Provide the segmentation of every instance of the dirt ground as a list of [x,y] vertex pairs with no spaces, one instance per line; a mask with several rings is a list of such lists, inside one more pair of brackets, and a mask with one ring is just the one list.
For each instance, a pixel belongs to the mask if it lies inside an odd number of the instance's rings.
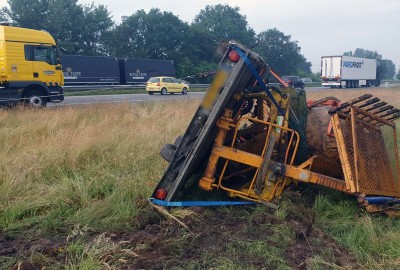
[[[105,268],[124,269],[233,269],[270,269],[274,268],[301,269],[313,269],[312,263],[315,258],[323,258],[322,263],[327,265],[326,269],[333,269],[337,268],[352,269],[360,268],[354,256],[338,244],[329,236],[314,225],[314,216],[310,208],[299,202],[300,194],[291,191],[291,202],[282,216],[263,206],[250,206],[209,208],[195,207],[180,209],[172,209],[171,213],[184,223],[189,229],[185,228],[172,219],[167,218],[146,205],[132,222],[133,231],[92,233],[87,234],[81,241],[87,244],[98,242],[99,236],[108,243],[107,248],[96,246],[99,250],[97,257]],[[28,239],[21,236],[0,236],[0,255],[17,259],[12,269],[53,269],[52,265],[63,265],[72,255],[65,236],[33,239]]]

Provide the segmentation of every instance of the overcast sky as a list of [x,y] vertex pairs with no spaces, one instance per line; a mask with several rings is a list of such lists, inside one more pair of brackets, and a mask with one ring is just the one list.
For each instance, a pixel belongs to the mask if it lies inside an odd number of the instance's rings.
[[[78,3],[87,4],[93,3],[106,5],[113,15],[114,21],[120,22],[122,16],[128,16],[140,9],[149,10],[155,6],[163,11],[170,11],[181,19],[190,23],[197,14],[207,5],[213,5],[221,3],[239,7],[242,14],[246,16],[249,24],[257,33],[275,27],[286,34],[292,35],[292,39],[298,41],[304,55],[312,64],[312,71],[320,71],[320,56],[325,55],[336,55],[350,50],[354,51],[358,47],[370,50],[377,50],[384,58],[391,59],[396,65],[397,71],[400,64],[400,0],[301,0],[257,0],[234,0],[228,1],[206,0],[199,1],[195,0],[156,0],[134,1],[106,0],[78,0]],[[4,5],[7,0],[0,0],[0,4]]]

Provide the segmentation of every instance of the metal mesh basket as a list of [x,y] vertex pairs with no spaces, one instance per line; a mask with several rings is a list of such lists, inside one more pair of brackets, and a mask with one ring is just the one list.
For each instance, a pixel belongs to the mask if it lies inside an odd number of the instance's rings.
[[348,113],[338,112],[332,118],[336,126],[335,133],[346,182],[349,190],[353,193],[364,193],[368,195],[400,196],[399,177],[399,166],[398,149],[396,131],[396,127],[394,123],[377,115],[372,114],[355,106],[352,106],[344,111]]

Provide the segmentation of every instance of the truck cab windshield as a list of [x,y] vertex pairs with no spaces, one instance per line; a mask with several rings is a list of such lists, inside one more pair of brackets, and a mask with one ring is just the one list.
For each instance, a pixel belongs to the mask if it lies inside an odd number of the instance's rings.
[[45,62],[51,65],[57,65],[57,61],[58,55],[56,46],[38,45],[25,45],[25,59],[29,61],[32,61]]
[[50,46],[45,46],[41,45],[39,46],[35,46],[34,49],[34,60],[37,61],[41,61],[46,62],[51,65],[56,65],[57,63],[57,57],[56,50],[54,47]]

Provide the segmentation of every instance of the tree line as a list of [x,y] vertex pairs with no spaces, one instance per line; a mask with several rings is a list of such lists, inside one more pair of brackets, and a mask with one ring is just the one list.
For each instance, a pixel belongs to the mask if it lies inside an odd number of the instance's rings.
[[239,7],[232,7],[226,4],[208,5],[197,14],[191,23],[184,22],[171,12],[162,11],[154,8],[147,12],[143,10],[138,10],[131,15],[122,17],[121,23],[115,23],[107,7],[103,5],[86,5],[78,4],[77,0],[8,0],[9,7],[3,7],[0,13],[0,20],[10,20],[20,27],[45,30],[51,33],[61,47],[65,48],[67,54],[77,55],[105,56],[138,58],[169,59],[174,60],[177,68],[177,76],[182,77],[215,69],[220,59],[217,49],[220,43],[232,39],[249,46],[258,45],[254,50],[258,52],[269,65],[282,75],[290,75],[295,74],[306,77],[318,77],[311,73],[311,63],[306,60],[297,41],[275,28],[266,30],[256,33],[249,25],[245,16],[241,14]]

